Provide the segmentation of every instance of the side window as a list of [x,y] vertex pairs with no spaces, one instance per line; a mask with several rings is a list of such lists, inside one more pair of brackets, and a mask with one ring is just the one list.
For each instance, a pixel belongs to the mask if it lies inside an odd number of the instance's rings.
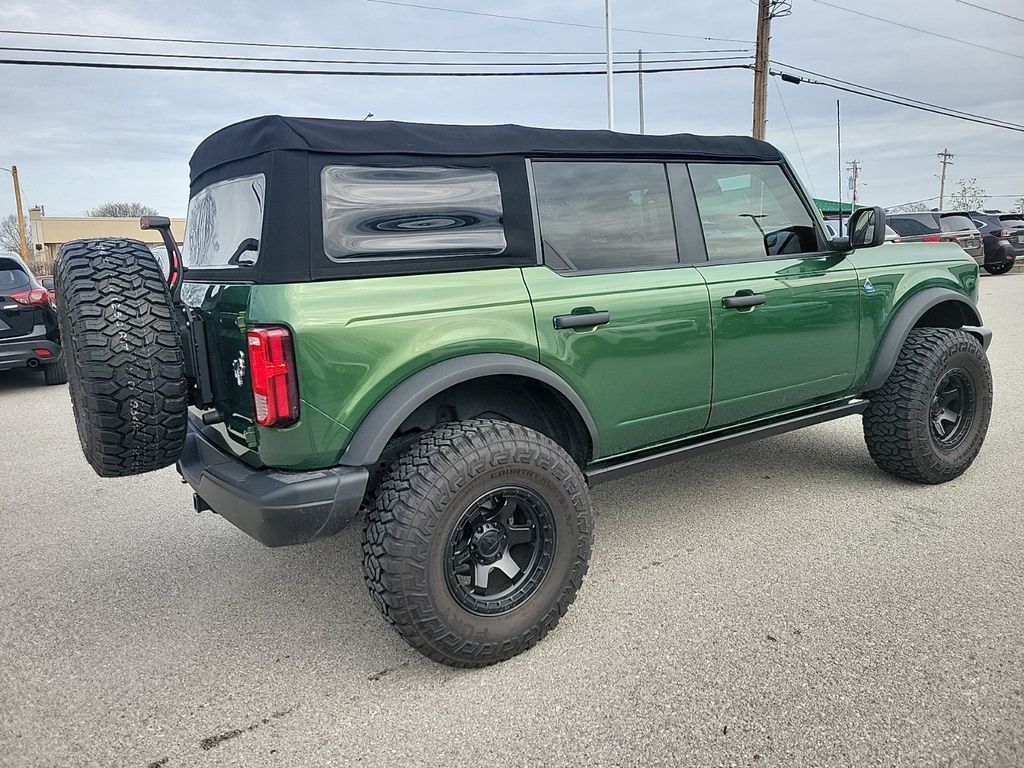
[[775,165],[709,164],[690,164],[689,168],[703,229],[708,255],[710,262],[746,260],[789,254],[813,253],[820,250],[813,220],[793,186],[780,167]]
[[505,251],[506,243],[503,227],[501,198],[497,173],[490,168],[412,167],[381,167],[334,165],[323,168],[321,182],[324,251],[333,261],[366,258],[465,255],[496,255]]
[[532,165],[544,260],[545,264],[558,271],[622,270],[675,265],[678,259],[666,171],[662,163],[542,161]]

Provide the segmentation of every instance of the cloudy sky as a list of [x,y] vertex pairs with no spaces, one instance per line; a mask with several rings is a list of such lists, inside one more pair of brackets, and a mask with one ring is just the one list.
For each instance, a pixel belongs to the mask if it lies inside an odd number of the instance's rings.
[[[517,123],[555,127],[600,128],[606,125],[605,81],[600,77],[434,78],[344,77],[133,71],[0,65],[0,91],[5,107],[0,125],[0,166],[18,165],[26,205],[43,204],[48,215],[80,215],[89,207],[111,200],[138,200],[171,215],[183,215],[187,201],[187,161],[196,143],[219,127],[255,115],[271,113],[359,119],[371,111],[377,119],[464,123]],[[26,47],[305,58],[429,60],[427,55],[190,45],[14,35],[15,30],[343,46],[585,52],[603,52],[603,0],[488,2],[464,0],[408,0],[414,4],[565,22],[558,24],[442,11],[369,0],[267,2],[263,0],[150,2],[1,0],[3,58],[68,59],[85,57],[9,50]],[[773,60],[924,101],[1012,122],[1024,122],[1024,22],[981,10],[960,0],[793,0],[793,15],[774,21],[771,53]],[[768,138],[786,153],[815,196],[836,198],[839,185],[835,143],[835,99],[842,97],[844,162],[856,158],[862,165],[860,200],[888,206],[938,195],[938,153],[946,147],[956,155],[947,190],[960,178],[975,177],[990,195],[1024,196],[1024,134],[921,112],[809,84],[793,85],[773,79],[770,84]],[[751,48],[756,24],[756,7],[750,0],[615,0],[614,49],[624,52],[644,48],[648,59],[693,57],[655,52]],[[651,74],[645,77],[647,132],[750,133],[752,72],[737,70]],[[638,130],[636,77],[616,76],[616,129]],[[1021,0],[972,0],[972,4],[1024,18]],[[15,210],[7,174],[0,174],[0,217]],[[514,57],[434,55],[432,61],[511,61]],[[844,11],[837,5],[933,32],[941,38]],[[992,197],[989,207],[1009,207],[1012,197]],[[520,60],[566,61],[571,56],[548,56]],[[249,63],[256,67],[319,66]],[[573,58],[598,63],[598,55]]]

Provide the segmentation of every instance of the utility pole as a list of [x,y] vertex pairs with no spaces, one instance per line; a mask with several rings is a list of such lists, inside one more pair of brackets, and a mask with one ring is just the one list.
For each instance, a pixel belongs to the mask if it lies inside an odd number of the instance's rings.
[[850,189],[852,190],[851,205],[851,213],[856,208],[858,200],[858,184],[860,165],[859,161],[855,159],[847,164],[850,174]]
[[643,81],[643,66],[642,49],[638,49],[638,87],[639,109],[639,132],[642,136],[645,132],[644,100]]
[[613,62],[611,0],[605,0],[605,22],[606,40],[607,94],[608,130],[614,130],[614,105],[613,82]]
[[949,152],[948,148],[944,148],[943,152],[936,154],[941,163],[940,190],[938,210],[943,210],[944,202],[944,190],[947,166],[953,164],[954,155]]
[[12,164],[11,168],[2,168],[2,170],[8,171],[12,175],[17,211],[17,224],[19,232],[19,244],[20,256],[23,262],[28,263],[28,248],[26,234],[19,179],[17,167]]
[[791,0],[758,0],[758,17],[756,39],[752,136],[757,139],[765,139],[767,92],[767,79],[769,75],[769,59],[770,27],[772,19],[790,15],[791,11]]

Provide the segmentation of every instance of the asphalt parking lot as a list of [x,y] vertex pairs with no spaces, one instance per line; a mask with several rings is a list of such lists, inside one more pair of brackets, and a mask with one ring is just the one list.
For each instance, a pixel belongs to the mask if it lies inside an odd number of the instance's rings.
[[130,479],[104,481],[93,474],[78,449],[66,387],[44,387],[38,373],[0,376],[0,766],[97,766],[584,765],[1024,765],[1024,547],[1021,431],[1024,403],[1014,394],[1024,377],[1024,273],[982,279],[980,307],[995,335],[990,352],[996,388],[994,417],[982,455],[965,476],[942,487],[901,484],[875,469],[853,417],[596,488],[596,544],[585,588],[558,629],[534,650],[494,668],[460,672],[429,662],[408,648],[378,615],[362,584],[357,529],[302,548],[267,550],[214,515],[192,513],[190,493],[172,470]]

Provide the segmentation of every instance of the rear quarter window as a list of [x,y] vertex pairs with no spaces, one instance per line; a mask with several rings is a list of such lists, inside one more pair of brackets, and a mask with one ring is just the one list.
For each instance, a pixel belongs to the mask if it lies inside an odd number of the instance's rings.
[[451,255],[499,255],[506,249],[501,196],[497,173],[491,168],[462,168],[435,166],[377,167],[346,165],[332,165],[324,168],[321,174],[323,245],[326,256],[335,261],[375,258],[441,257]]
[[943,232],[953,232],[977,229],[976,225],[967,215],[952,214],[950,215],[945,215],[940,218],[940,225]]

